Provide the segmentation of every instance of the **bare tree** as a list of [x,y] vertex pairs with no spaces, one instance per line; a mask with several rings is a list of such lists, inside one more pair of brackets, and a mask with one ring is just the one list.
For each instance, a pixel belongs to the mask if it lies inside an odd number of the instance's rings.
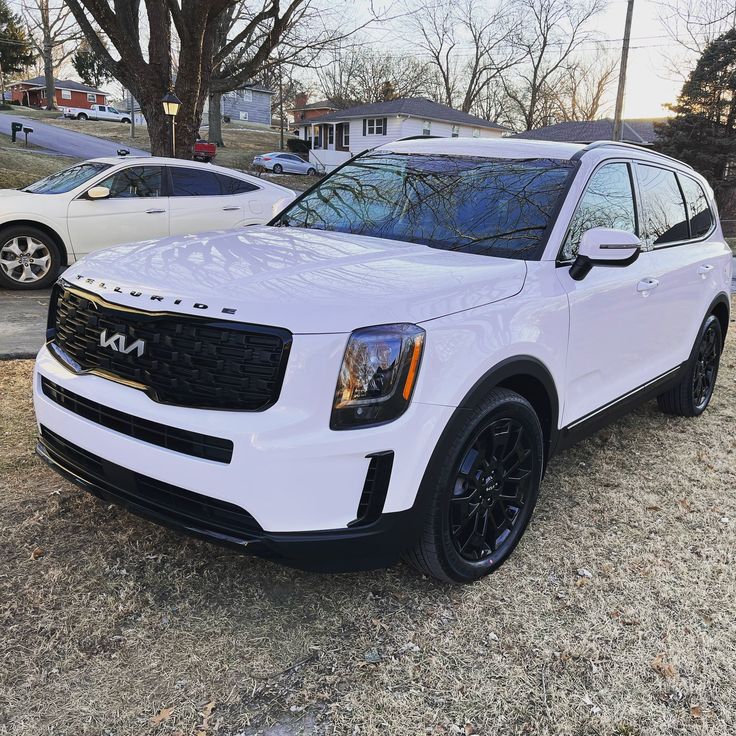
[[411,41],[425,54],[437,77],[437,96],[444,103],[468,113],[484,94],[488,87],[521,61],[523,55],[515,42],[520,26],[520,18],[511,11],[511,5],[499,5],[489,8],[486,3],[479,0],[436,0],[429,7],[423,3],[408,16],[407,23],[412,31]]
[[[218,63],[236,53],[241,46],[247,46],[248,62],[241,65],[229,84],[238,84],[254,76],[267,62],[298,10],[308,0],[290,0],[283,4],[278,0],[258,0],[235,33],[222,43],[222,14],[237,4],[235,0],[116,0],[112,6],[108,0],[66,0],[92,48],[109,70],[137,99],[147,123],[153,154],[158,155],[171,151],[168,125],[160,100],[171,89],[175,71],[176,80],[173,89],[182,103],[176,121],[178,131],[175,156],[191,157],[196,136],[201,123],[203,107]],[[144,12],[148,28],[148,44],[141,41],[141,16]],[[109,39],[109,50],[102,40]]]
[[680,47],[686,51],[699,56],[710,42],[736,25],[736,4],[731,0],[660,0],[660,17],[669,37]]
[[42,61],[45,81],[47,109],[56,109],[55,98],[55,72],[77,49],[76,42],[82,38],[82,33],[70,11],[61,0],[24,0],[22,7],[24,19],[29,30],[29,36]]
[[603,7],[603,0],[516,0],[516,11],[522,24],[520,34],[515,42],[524,58],[522,64],[503,76],[505,91],[514,114],[523,129],[528,130],[553,121],[556,95],[563,80],[565,68],[582,44],[594,40],[594,35],[590,28],[590,21]]
[[556,118],[561,121],[589,121],[599,119],[605,110],[606,93],[617,79],[618,64],[615,59],[607,59],[602,53],[593,60],[586,62],[580,59],[574,59],[565,64],[558,83],[553,90],[553,98],[556,103]]
[[432,81],[432,74],[428,65],[410,54],[376,54],[367,44],[353,43],[347,48],[340,48],[330,54],[330,62],[317,71],[322,94],[338,104],[346,106],[355,104],[370,103],[388,99],[423,96],[428,95]]

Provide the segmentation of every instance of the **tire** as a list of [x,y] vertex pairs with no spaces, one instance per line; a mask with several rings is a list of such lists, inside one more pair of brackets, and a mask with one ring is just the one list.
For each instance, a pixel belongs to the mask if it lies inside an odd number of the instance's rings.
[[312,176],[316,175],[317,171],[313,168],[309,168],[306,173],[308,176]]
[[688,417],[695,417],[703,413],[709,404],[715,387],[723,344],[722,330],[719,320],[712,313],[706,319],[701,328],[692,354],[681,382],[657,397],[659,407],[666,414]]
[[83,113],[79,113],[77,116],[77,119],[81,121],[85,121],[88,120],[88,115],[87,115]]
[[0,231],[0,286],[10,289],[19,290],[41,289],[49,286],[54,282],[62,264],[61,254],[57,245],[49,235],[39,229],[28,226],[15,226]]
[[511,390],[498,388],[491,391],[484,401],[462,418],[444,455],[445,459],[427,490],[431,497],[420,541],[404,555],[408,562],[425,574],[445,582],[461,583],[472,582],[494,571],[508,559],[526,529],[537,501],[543,468],[543,434],[538,417],[528,401]]
[[281,174],[283,171],[283,166],[279,164],[275,164],[272,169],[273,173],[277,174]]
[[121,123],[126,124],[130,124],[131,122],[129,118],[123,118],[121,121]]

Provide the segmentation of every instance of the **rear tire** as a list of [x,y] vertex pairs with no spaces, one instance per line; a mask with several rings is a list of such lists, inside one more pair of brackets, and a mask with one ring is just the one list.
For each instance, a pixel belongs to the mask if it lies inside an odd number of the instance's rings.
[[701,415],[710,403],[716,382],[723,343],[721,324],[717,318],[712,314],[707,317],[700,330],[693,354],[685,370],[682,380],[672,388],[657,397],[658,405],[664,413],[678,416],[693,417]]
[[15,226],[0,231],[0,287],[16,290],[42,289],[51,285],[55,280],[61,266],[61,256],[58,246],[50,236],[41,230],[28,226]]
[[473,410],[463,418],[445,454],[446,460],[432,481],[430,505],[420,540],[405,556],[408,562],[424,573],[441,581],[459,583],[474,581],[496,570],[513,552],[528,524],[538,497],[543,467],[543,434],[538,417],[529,402],[517,393],[497,387]]
[[273,173],[277,174],[281,174],[283,171],[283,166],[279,164],[275,164],[272,169]]
[[313,168],[309,168],[306,173],[307,173],[308,176],[312,176],[316,175],[317,171]]
[[120,121],[124,124],[130,124],[131,122],[132,121],[128,118],[124,118]]
[[88,120],[88,116],[87,115],[83,113],[79,113],[77,116],[77,119],[81,121],[85,121]]

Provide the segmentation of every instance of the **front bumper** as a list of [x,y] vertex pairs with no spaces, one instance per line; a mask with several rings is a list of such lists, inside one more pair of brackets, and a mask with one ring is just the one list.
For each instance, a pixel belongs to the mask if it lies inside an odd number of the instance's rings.
[[[415,403],[399,420],[385,426],[346,432],[329,430],[329,409],[334,372],[329,360],[324,376],[288,371],[279,403],[267,411],[254,413],[188,409],[155,403],[141,391],[96,376],[72,374],[43,347],[38,357],[34,379],[34,400],[41,437],[37,452],[55,469],[94,494],[167,526],[304,568],[328,570],[363,569],[388,565],[415,539],[419,515],[415,502],[426,464],[453,409]],[[73,412],[51,400],[41,388],[42,377],[73,394],[147,421],[232,440],[233,452],[229,463],[194,457],[118,432]],[[348,526],[356,519],[373,453],[395,453],[382,514],[364,526]],[[193,505],[161,507],[150,500],[151,482],[181,490]],[[211,523],[211,509],[232,507],[248,513],[253,525],[233,528]],[[103,464],[82,468],[47,438],[57,437]],[[335,335],[306,337],[301,347],[296,339],[290,364],[299,365],[301,349],[309,352],[307,345],[338,339],[337,354],[342,351],[344,338]],[[296,408],[296,396],[309,397],[316,405]],[[142,477],[143,494],[131,487],[132,476]],[[315,387],[323,383],[329,387],[322,398]],[[314,349],[323,350],[328,346],[318,343]],[[323,398],[327,405],[316,411]]]

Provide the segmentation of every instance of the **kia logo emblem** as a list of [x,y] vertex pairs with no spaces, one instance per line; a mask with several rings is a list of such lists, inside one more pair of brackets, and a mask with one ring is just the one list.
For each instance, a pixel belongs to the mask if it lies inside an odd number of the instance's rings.
[[120,333],[116,333],[108,337],[108,332],[105,328],[100,334],[100,346],[104,348],[110,348],[115,351],[127,355],[134,352],[139,359],[144,353],[145,349],[145,343],[141,338],[127,344],[128,339],[126,335]]

